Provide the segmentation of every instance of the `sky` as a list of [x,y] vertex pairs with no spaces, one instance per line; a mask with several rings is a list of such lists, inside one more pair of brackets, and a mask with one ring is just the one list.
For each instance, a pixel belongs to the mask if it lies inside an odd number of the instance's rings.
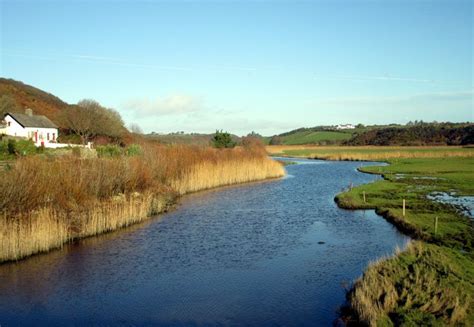
[[221,129],[241,135],[254,131],[264,135],[272,135],[301,127],[347,123],[378,124],[405,123],[411,120],[464,122],[474,121],[473,88],[473,1],[359,1],[353,0],[337,1],[223,1],[77,1],[14,1],[0,0],[0,75],[27,83],[53,94],[71,104],[85,98],[95,99],[105,106],[118,110],[127,124],[136,123],[146,132],[167,133],[177,131],[209,133]]

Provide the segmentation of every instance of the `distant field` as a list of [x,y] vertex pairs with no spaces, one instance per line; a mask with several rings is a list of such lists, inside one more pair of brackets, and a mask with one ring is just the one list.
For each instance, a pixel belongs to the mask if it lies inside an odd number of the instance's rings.
[[324,146],[266,146],[267,152],[272,155],[276,155],[294,157],[300,157],[317,159],[336,160],[385,160],[393,158],[429,158],[452,157],[474,157],[474,148],[454,146],[437,146],[415,147],[389,146],[373,146],[351,147],[334,146],[330,147]]
[[[283,145],[292,145],[315,144],[320,144],[324,143],[329,144],[335,144],[351,139],[355,130],[342,130],[340,131],[303,131],[292,133],[288,135],[280,136],[282,141]],[[269,144],[271,137],[264,138],[266,144]]]
[[307,131],[309,132],[304,132],[293,134],[283,137],[284,141],[283,140],[284,144],[288,145],[311,144],[327,141],[325,142],[335,142],[347,140],[352,137],[352,133],[348,132],[324,131],[319,131],[315,132]]

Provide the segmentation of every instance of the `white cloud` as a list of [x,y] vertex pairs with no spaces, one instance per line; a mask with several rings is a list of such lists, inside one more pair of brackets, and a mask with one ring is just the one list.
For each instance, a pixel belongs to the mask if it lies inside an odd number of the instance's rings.
[[147,98],[137,98],[126,101],[122,106],[123,109],[129,111],[134,117],[146,117],[170,115],[178,115],[196,113],[205,109],[202,99],[191,95],[181,94],[175,94],[165,97],[158,97],[153,99]]

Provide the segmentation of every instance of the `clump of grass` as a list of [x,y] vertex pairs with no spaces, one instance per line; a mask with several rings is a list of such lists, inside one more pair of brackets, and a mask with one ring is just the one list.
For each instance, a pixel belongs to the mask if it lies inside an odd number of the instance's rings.
[[83,159],[76,156],[46,157],[35,156],[18,159],[12,169],[0,173],[0,212],[4,213],[0,221],[0,262],[6,260],[15,260],[35,253],[58,247],[68,240],[97,234],[119,228],[165,210],[178,194],[184,194],[219,186],[283,176],[284,170],[280,164],[266,157],[265,152],[257,148],[241,148],[221,150],[208,148],[184,146],[162,146],[150,144],[144,148],[140,146],[141,154],[137,148],[126,154]]
[[391,258],[380,260],[371,264],[362,277],[356,281],[353,289],[349,295],[352,308],[361,321],[371,326],[414,325],[448,325],[471,326],[474,322],[474,286],[472,282],[474,278],[474,263],[469,257],[451,249],[421,242],[411,242],[405,251]]

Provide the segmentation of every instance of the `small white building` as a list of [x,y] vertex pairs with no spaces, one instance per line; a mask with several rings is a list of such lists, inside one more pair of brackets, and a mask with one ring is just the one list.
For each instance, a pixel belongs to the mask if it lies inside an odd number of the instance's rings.
[[4,129],[4,133],[11,136],[22,137],[32,140],[37,147],[42,145],[48,147],[49,144],[57,143],[58,131],[58,127],[45,116],[39,115],[33,115],[33,111],[30,109],[26,109],[25,114],[13,113],[6,113],[4,117],[4,122],[6,126]]
[[336,128],[337,130],[350,129],[355,129],[356,127],[355,125],[351,124],[339,124],[341,125],[337,125]]

